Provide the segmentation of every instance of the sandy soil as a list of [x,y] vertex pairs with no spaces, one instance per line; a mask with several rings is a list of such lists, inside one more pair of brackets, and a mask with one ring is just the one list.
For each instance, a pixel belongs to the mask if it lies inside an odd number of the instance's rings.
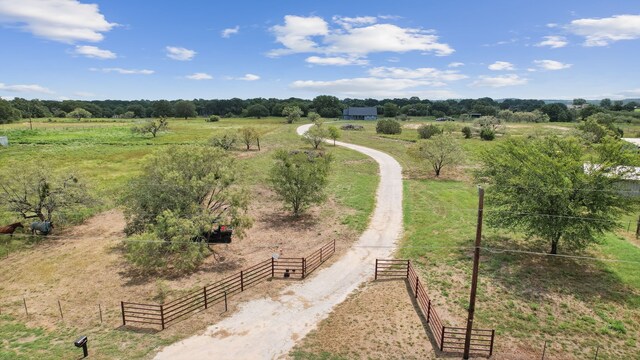
[[[378,162],[380,166],[380,182],[377,193],[377,204],[369,227],[351,249],[332,265],[317,272],[315,276],[300,283],[293,284],[281,292],[277,298],[255,300],[242,304],[239,311],[207,329],[205,333],[174,344],[162,350],[155,358],[160,359],[269,359],[285,357],[297,340],[303,337],[328,315],[332,308],[346,299],[361,283],[372,277],[372,265],[376,257],[389,257],[402,230],[402,185],[401,168],[397,161],[387,154],[364,147],[343,143],[338,144],[366,154]],[[303,133],[312,125],[305,125],[298,128],[299,135]]]
[[[14,253],[0,260],[0,312],[25,318],[29,324],[51,328],[61,320],[58,299],[60,301],[65,323],[80,327],[95,325],[99,320],[99,303],[103,313],[104,321],[115,328],[121,324],[120,301],[157,302],[164,298],[169,301],[190,290],[213,282],[278,253],[284,256],[304,256],[330,241],[336,240],[336,255],[325,266],[334,261],[358,238],[358,234],[341,223],[340,219],[345,210],[330,199],[322,208],[313,208],[300,220],[295,220],[286,211],[279,211],[281,204],[275,200],[273,192],[265,188],[258,188],[250,211],[255,223],[243,239],[234,239],[231,245],[215,245],[217,260],[211,255],[198,272],[187,276],[168,278],[141,276],[124,261],[122,249],[125,221],[121,210],[110,210],[88,219],[85,223],[62,232],[55,232],[32,249]],[[264,289],[275,290],[288,286],[287,282],[273,281],[266,288],[234,297],[232,302],[272,295]],[[202,328],[197,321],[189,320],[176,326],[177,331],[184,331],[186,326]],[[204,324],[210,324],[212,320],[205,315],[200,317]],[[23,298],[25,298],[30,317],[25,316]],[[334,224],[329,229],[325,223]]]

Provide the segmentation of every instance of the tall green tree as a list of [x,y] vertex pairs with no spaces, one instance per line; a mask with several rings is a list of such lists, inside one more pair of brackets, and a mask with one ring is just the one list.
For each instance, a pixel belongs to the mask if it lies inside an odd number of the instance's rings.
[[443,168],[457,165],[462,162],[463,154],[462,148],[454,138],[448,134],[438,134],[433,136],[428,140],[420,141],[409,149],[409,154],[415,158],[423,161],[433,169],[436,177],[438,178]]
[[636,200],[621,193],[616,185],[626,174],[628,168],[621,168],[630,157],[623,148],[609,145],[597,146],[586,171],[584,161],[585,148],[574,138],[547,137],[530,139],[510,139],[482,153],[480,157],[482,166],[476,175],[480,182],[487,184],[487,221],[490,226],[522,232],[530,238],[539,239],[550,245],[550,254],[557,254],[560,246],[569,249],[581,249],[598,240],[599,236],[616,228],[618,218],[634,208]]
[[326,198],[325,189],[328,182],[328,177],[332,160],[331,155],[309,152],[291,152],[281,149],[276,152],[274,158],[275,162],[270,171],[270,176],[269,180],[272,188],[284,203],[286,208],[290,209],[295,217],[299,216],[306,209],[313,204],[318,204],[323,202]]
[[92,117],[92,113],[82,108],[77,108],[67,114],[67,117],[74,118],[78,120],[82,118],[90,118]]
[[302,110],[297,106],[286,106],[282,111],[282,115],[286,116],[287,118],[287,123],[293,123],[299,120],[301,115],[303,114]]
[[388,102],[384,104],[384,116],[387,117],[394,117],[398,115],[398,111],[399,111],[398,105],[395,104],[390,102]]
[[12,106],[10,102],[0,98],[0,124],[7,123],[15,121],[20,120],[21,116],[20,111],[16,109]]
[[318,114],[319,114],[324,118],[336,118],[342,115],[342,105],[337,97],[333,96],[325,95],[321,95],[313,98],[313,106]]
[[249,106],[247,110],[247,115],[251,117],[255,117],[259,119],[263,117],[265,117],[269,116],[269,110],[264,105],[260,104],[255,104],[250,106]]
[[182,100],[175,103],[174,107],[174,111],[175,117],[182,118],[186,119],[190,117],[195,117],[197,116],[195,104],[191,101]]
[[572,114],[571,113],[566,105],[561,103],[552,103],[550,104],[545,104],[540,110],[548,116],[550,122],[569,122],[573,120]]
[[152,112],[154,117],[172,117],[174,113],[173,105],[168,101],[166,100],[161,100],[153,102],[152,108]]

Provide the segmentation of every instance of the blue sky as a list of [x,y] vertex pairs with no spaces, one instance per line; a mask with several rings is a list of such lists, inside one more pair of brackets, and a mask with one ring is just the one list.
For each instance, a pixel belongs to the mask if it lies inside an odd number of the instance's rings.
[[48,99],[140,99],[287,97],[311,98],[320,94],[359,98],[418,97],[431,99],[492,97],[505,98],[509,97],[551,99],[640,97],[640,74],[637,63],[640,52],[640,9],[636,1],[502,1],[327,1],[191,1],[0,0],[0,96]]

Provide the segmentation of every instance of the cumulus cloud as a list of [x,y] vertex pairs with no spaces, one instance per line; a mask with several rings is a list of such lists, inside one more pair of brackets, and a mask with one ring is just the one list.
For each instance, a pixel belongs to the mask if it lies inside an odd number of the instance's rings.
[[311,64],[318,65],[331,65],[336,66],[359,65],[366,65],[370,62],[364,59],[347,57],[326,57],[312,56],[305,59],[306,62]]
[[467,78],[467,76],[455,70],[446,70],[444,71],[433,68],[416,68],[416,69],[392,67],[376,67],[368,70],[370,76],[381,78],[406,79],[413,79],[428,80],[432,82],[431,85],[435,85],[440,86],[445,85],[444,81],[455,81]]
[[47,88],[40,85],[34,84],[24,84],[8,85],[0,82],[0,91],[14,92],[21,93],[34,93],[49,94],[53,94],[54,92]]
[[97,4],[83,4],[76,0],[51,0],[47,1],[37,0],[0,0],[0,22],[13,25],[36,36],[60,42],[71,43],[78,41],[100,42],[104,37],[103,33],[107,32],[118,24],[108,22],[101,13]]
[[79,92],[75,92],[72,94],[78,97],[88,98],[91,97],[95,97],[95,94],[90,92],[78,91]]
[[529,79],[522,78],[515,74],[506,74],[508,75],[492,76],[479,76],[479,78],[471,84],[471,86],[478,87],[494,87],[494,88],[511,86],[522,85],[527,83]]
[[236,26],[232,28],[227,28],[223,30],[222,29],[221,36],[224,38],[228,38],[232,35],[238,34],[239,32],[240,27],[238,26]]
[[360,26],[373,24],[377,22],[377,18],[372,16],[355,17],[351,17],[333,16],[332,20],[336,23],[347,29],[349,29],[355,26]]
[[91,68],[88,70],[92,71],[108,73],[130,74],[133,74],[150,75],[156,72],[153,70],[143,69],[137,70],[139,69],[133,69],[113,68]]
[[184,61],[188,61],[192,59],[196,54],[197,53],[193,50],[188,49],[181,47],[168,46],[166,47],[167,57],[168,57],[175,60]]
[[352,97],[373,97],[378,98],[419,96],[434,99],[443,99],[456,97],[456,94],[448,90],[416,90],[421,86],[429,85],[428,81],[408,79],[396,79],[386,78],[382,79],[374,77],[363,77],[361,78],[349,78],[326,81],[302,80],[295,81],[289,85],[293,89],[307,91],[316,94],[331,94],[339,96]]
[[340,22],[342,28],[330,29],[328,24],[323,18],[315,16],[307,17],[288,15],[284,17],[285,25],[277,25],[271,28],[276,37],[276,41],[282,44],[285,48],[275,49],[269,52],[269,56],[278,56],[290,54],[310,52],[331,55],[348,55],[354,57],[364,57],[370,53],[383,52],[398,52],[419,51],[444,56],[452,54],[455,50],[447,44],[439,42],[439,37],[433,34],[433,31],[413,28],[403,28],[393,24],[373,23],[370,17],[349,18],[339,17],[333,19]]
[[214,78],[210,75],[206,73],[193,73],[195,74],[187,75],[186,77],[187,79],[194,80],[209,80]]
[[534,62],[537,66],[541,68],[541,69],[554,71],[555,70],[560,70],[569,68],[573,65],[571,64],[566,64],[558,61],[550,60],[535,60]]
[[630,15],[617,15],[606,18],[589,18],[573,20],[566,28],[575,35],[583,36],[585,39],[583,45],[588,47],[599,46],[605,46],[621,40],[631,40],[640,38],[640,15]]
[[515,70],[515,68],[513,64],[509,62],[503,61],[496,61],[496,62],[488,66],[488,69],[495,71],[510,71]]
[[74,52],[76,54],[91,58],[106,59],[114,59],[118,56],[114,52],[107,50],[101,49],[95,46],[90,46],[84,45],[82,46],[76,46]]
[[544,40],[536,44],[535,45],[535,46],[542,47],[547,46],[551,48],[560,48],[565,47],[568,43],[567,39],[565,37],[561,36],[546,36],[542,38],[544,39]]
[[261,77],[257,75],[248,73],[243,76],[244,77],[235,78],[235,80],[250,81],[255,81],[260,79]]
[[448,67],[454,68],[464,66],[465,64],[461,62],[453,62],[449,64],[448,63]]

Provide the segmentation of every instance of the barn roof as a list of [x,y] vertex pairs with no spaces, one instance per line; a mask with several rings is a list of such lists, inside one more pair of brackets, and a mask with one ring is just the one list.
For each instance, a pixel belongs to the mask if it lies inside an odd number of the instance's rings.
[[377,111],[376,107],[350,107],[344,110],[343,111],[343,115],[364,116],[373,116],[377,115]]

